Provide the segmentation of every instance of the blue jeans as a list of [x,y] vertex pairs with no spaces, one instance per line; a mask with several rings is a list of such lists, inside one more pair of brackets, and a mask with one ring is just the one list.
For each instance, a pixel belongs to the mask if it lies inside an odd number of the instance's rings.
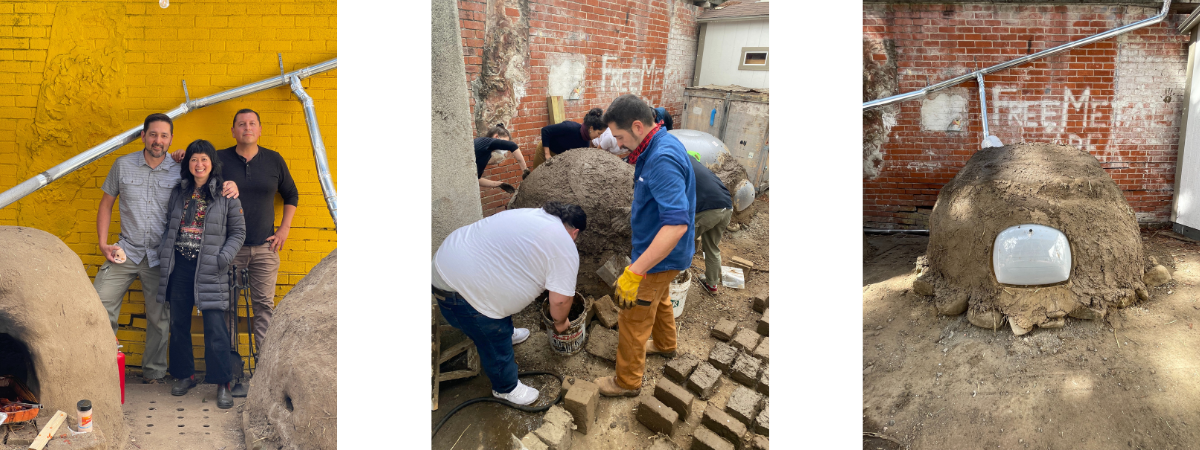
[[493,319],[482,314],[473,308],[460,294],[456,293],[446,298],[439,298],[438,303],[442,315],[450,325],[464,332],[476,345],[483,370],[491,382],[493,390],[499,393],[510,393],[516,388],[518,380],[512,342],[513,326],[511,316],[500,319]]

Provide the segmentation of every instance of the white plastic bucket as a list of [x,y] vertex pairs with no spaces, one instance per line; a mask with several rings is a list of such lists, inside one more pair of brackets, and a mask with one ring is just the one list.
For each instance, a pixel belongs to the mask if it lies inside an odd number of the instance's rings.
[[673,314],[675,318],[680,317],[684,310],[687,294],[691,286],[692,276],[690,272],[685,270],[681,272],[682,282],[677,282],[679,277],[672,281],[669,287],[671,301],[673,309]]

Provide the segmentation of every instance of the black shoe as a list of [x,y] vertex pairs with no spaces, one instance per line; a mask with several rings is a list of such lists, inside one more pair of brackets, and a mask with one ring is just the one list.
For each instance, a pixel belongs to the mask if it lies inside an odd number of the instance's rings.
[[194,374],[191,377],[178,379],[172,387],[170,393],[174,396],[181,396],[186,395],[189,389],[197,385]]
[[237,383],[231,390],[232,397],[237,398],[245,398],[248,394],[248,385],[241,383]]
[[218,385],[217,400],[217,406],[221,409],[228,409],[232,408],[234,402],[229,387],[228,383]]

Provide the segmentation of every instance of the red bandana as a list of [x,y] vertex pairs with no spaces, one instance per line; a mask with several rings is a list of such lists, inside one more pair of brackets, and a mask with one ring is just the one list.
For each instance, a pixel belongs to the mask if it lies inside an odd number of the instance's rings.
[[636,149],[632,151],[628,157],[628,162],[631,164],[636,164],[637,159],[646,148],[653,137],[660,128],[661,124],[656,124],[649,132]]

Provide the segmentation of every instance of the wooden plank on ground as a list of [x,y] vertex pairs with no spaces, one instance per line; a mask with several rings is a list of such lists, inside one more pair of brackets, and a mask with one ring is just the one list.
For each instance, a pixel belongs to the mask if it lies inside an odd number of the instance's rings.
[[67,416],[68,415],[59,409],[46,425],[39,433],[37,437],[29,447],[32,450],[42,450],[54,435]]
[[736,256],[731,256],[731,263],[742,267],[748,269],[754,268],[754,263],[750,261],[740,257]]
[[441,352],[439,357],[438,364],[443,364],[459,354],[471,348],[474,344],[470,339],[465,339],[450,348]]

